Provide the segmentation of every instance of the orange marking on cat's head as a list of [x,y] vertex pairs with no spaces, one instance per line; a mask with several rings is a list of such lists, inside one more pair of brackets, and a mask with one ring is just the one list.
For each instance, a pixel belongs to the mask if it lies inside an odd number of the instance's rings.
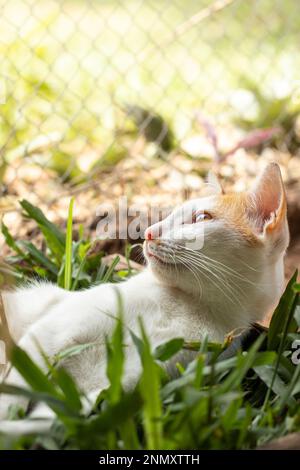
[[248,210],[250,203],[248,193],[228,193],[230,194],[219,195],[214,211],[215,215],[217,218],[225,220],[228,224],[239,232],[250,245],[258,245],[262,242],[256,235],[249,218],[249,210]]

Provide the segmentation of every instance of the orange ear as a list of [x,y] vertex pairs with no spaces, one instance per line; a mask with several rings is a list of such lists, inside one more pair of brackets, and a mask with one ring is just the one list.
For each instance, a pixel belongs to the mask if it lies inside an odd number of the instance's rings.
[[251,218],[260,232],[269,233],[279,229],[285,221],[287,208],[285,191],[281,175],[280,169],[277,163],[270,163],[265,169],[258,179],[253,189],[250,193],[252,203],[250,208]]

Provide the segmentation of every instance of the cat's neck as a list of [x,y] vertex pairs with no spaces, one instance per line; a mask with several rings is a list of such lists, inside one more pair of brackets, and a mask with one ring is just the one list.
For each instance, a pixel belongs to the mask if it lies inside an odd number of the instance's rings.
[[154,321],[158,317],[159,322],[162,327],[168,327],[169,323],[177,324],[177,336],[187,336],[198,340],[207,334],[211,340],[218,341],[223,341],[225,333],[226,334],[239,326],[247,326],[247,314],[244,315],[245,321],[241,317],[241,308],[232,304],[228,305],[223,300],[221,303],[217,296],[207,298],[204,291],[201,296],[197,293],[186,292],[178,287],[173,287],[158,280],[148,267],[143,272],[133,277],[126,282],[120,285],[120,289],[128,319],[135,313],[141,314],[145,322]]

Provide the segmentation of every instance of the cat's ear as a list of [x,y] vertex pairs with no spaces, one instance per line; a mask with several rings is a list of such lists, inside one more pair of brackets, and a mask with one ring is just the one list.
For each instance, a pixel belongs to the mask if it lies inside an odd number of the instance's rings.
[[206,183],[204,189],[205,196],[206,195],[217,195],[224,194],[224,191],[222,186],[217,176],[214,172],[210,171],[209,171],[207,176],[206,179]]
[[286,229],[286,213],[287,211],[286,196],[280,170],[278,164],[274,162],[267,165],[267,166],[257,180],[254,186],[250,192],[250,204],[248,209],[252,222],[254,222],[255,228],[262,234],[279,233],[281,229]]

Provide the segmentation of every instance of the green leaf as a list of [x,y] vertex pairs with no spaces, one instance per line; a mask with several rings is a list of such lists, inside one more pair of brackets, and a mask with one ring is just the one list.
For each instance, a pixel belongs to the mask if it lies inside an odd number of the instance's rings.
[[21,249],[18,244],[13,238],[6,225],[2,221],[1,227],[1,231],[3,235],[8,246],[12,249],[19,255],[23,258],[27,257],[26,256],[26,255]]
[[283,295],[282,296],[276,309],[272,317],[268,333],[268,350],[276,350],[277,347],[280,341],[279,335],[281,335],[286,325],[288,332],[296,330],[294,322],[292,322],[292,317],[295,299],[297,294],[294,289],[295,282],[296,282],[298,272],[296,271],[290,280]]
[[174,338],[156,347],[154,352],[153,354],[155,359],[162,361],[165,361],[169,359],[182,349],[183,343],[184,345],[184,340],[181,338]]
[[54,360],[56,364],[65,359],[68,358],[75,356],[82,353],[82,352],[87,350],[91,348],[100,343],[96,342],[89,342],[91,343],[86,343],[73,346],[70,346],[70,347],[63,350],[54,356]]
[[30,242],[26,241],[22,241],[21,243],[23,247],[25,247],[35,262],[36,262],[56,276],[57,276],[58,270],[56,266],[50,259],[45,256],[43,252],[38,249]]
[[242,405],[242,400],[240,399],[236,399],[231,401],[225,412],[221,417],[222,424],[226,431],[230,431],[232,429],[237,418],[237,415],[239,410]]
[[[280,410],[282,410],[284,406],[289,405],[291,401],[291,397],[297,393],[299,393],[299,389],[300,369],[300,365],[299,363],[295,369],[293,376],[290,382],[286,388],[284,393],[282,395],[281,393],[281,398],[278,405]],[[294,402],[295,406],[296,402]]]
[[59,398],[60,396],[55,387],[48,378],[36,364],[32,360],[26,352],[17,346],[14,346],[12,350],[11,357],[11,362],[18,371],[22,376],[27,383],[36,391],[48,393],[54,397]]
[[274,374],[274,367],[268,366],[257,366],[253,368],[256,373],[265,384],[269,387],[271,387],[272,391],[276,394],[280,396],[284,393],[286,388],[285,384],[281,378],[277,374],[273,382],[273,379],[272,381]]
[[126,394],[122,397],[122,400],[114,404],[108,404],[106,408],[98,415],[94,416],[90,420],[83,423],[80,429],[80,435],[84,434],[87,435],[88,439],[96,433],[102,433],[109,432],[124,423],[133,416],[137,412],[141,405],[141,398],[138,392],[136,390]]
[[144,344],[142,340],[131,330],[129,330],[130,334],[130,335],[135,346],[138,352],[141,359],[142,359],[142,357],[144,349]]
[[[76,417],[75,411],[79,411],[79,405],[80,399],[75,385],[65,372],[55,371],[55,375],[58,380],[59,385],[66,397],[59,391],[48,377],[32,360],[26,352],[17,346],[14,346],[12,350],[11,359],[11,363],[18,371],[34,392],[38,392],[37,398],[44,400],[44,396],[48,397],[52,397],[55,401],[47,399],[46,401],[56,414],[60,416],[64,421],[64,415]],[[33,396],[31,390],[30,392],[31,396]]]
[[67,228],[65,248],[65,256],[64,279],[64,287],[67,291],[71,289],[72,281],[72,240],[73,218],[73,212],[74,198],[71,198],[68,215]]
[[151,353],[150,344],[146,335],[141,319],[140,320],[140,324],[142,339],[144,345],[141,356],[143,369],[142,376],[140,382],[140,389],[144,404],[143,408],[144,424],[146,439],[146,447],[151,450],[156,449],[160,449],[162,446],[162,406],[160,396],[160,378],[154,358]]
[[64,394],[69,408],[70,408],[75,412],[80,412],[81,408],[80,394],[75,383],[73,379],[67,372],[64,368],[57,369],[53,368],[51,372],[53,378]]
[[122,392],[122,379],[124,363],[123,338],[122,308],[122,303],[120,295],[117,290],[118,302],[118,306],[119,314],[116,320],[116,325],[110,341],[106,340],[107,360],[107,364],[106,373],[108,378],[110,382],[110,386],[108,392],[108,397],[111,404],[117,403],[120,399]]
[[[78,285],[79,279],[80,281],[81,276],[84,271],[84,269],[86,262],[86,254],[81,261],[79,266],[73,283],[72,286],[71,290],[74,291],[75,291]],[[75,273],[74,274],[75,276]]]
[[223,393],[236,388],[240,386],[242,381],[249,369],[253,367],[255,363],[256,358],[258,351],[262,344],[265,338],[265,334],[261,334],[257,339],[252,345],[249,351],[237,356],[237,361],[236,368],[232,370],[228,376],[220,386],[220,390]]
[[[284,351],[284,347],[289,331],[293,332],[297,331],[297,325],[293,317],[297,304],[299,294],[296,294],[293,290],[293,285],[297,277],[298,272],[296,271],[294,275],[290,281],[285,292],[282,297],[278,306],[275,312],[277,315],[273,328],[273,332],[271,336],[270,346],[277,345],[277,337],[275,335],[276,329],[280,323],[279,313],[282,309],[285,314],[284,320],[282,327],[282,333],[278,339],[279,340],[278,355],[274,370],[273,377],[266,395],[263,406],[261,412],[262,413],[266,410],[271,394],[273,384],[277,377],[282,355]],[[285,313],[284,306],[288,312]],[[279,320],[277,319],[279,316]]]
[[48,244],[49,248],[56,257],[56,259],[60,262],[63,256],[65,248],[65,235],[61,232],[57,226],[48,220],[40,209],[36,207],[31,204],[27,200],[23,200],[19,203],[23,209],[28,217],[36,221],[44,236]]
[[112,276],[115,269],[115,268],[119,262],[120,261],[120,257],[118,256],[116,256],[112,262],[110,266],[105,273],[101,280],[101,283],[106,283],[110,281]]
[[75,416],[72,414],[70,414],[70,409],[66,406],[65,402],[49,393],[44,392],[40,392],[24,388],[11,385],[4,383],[0,383],[0,393],[12,395],[18,395],[23,396],[35,402],[43,402],[47,404],[53,411],[59,415],[62,414],[69,416]]

